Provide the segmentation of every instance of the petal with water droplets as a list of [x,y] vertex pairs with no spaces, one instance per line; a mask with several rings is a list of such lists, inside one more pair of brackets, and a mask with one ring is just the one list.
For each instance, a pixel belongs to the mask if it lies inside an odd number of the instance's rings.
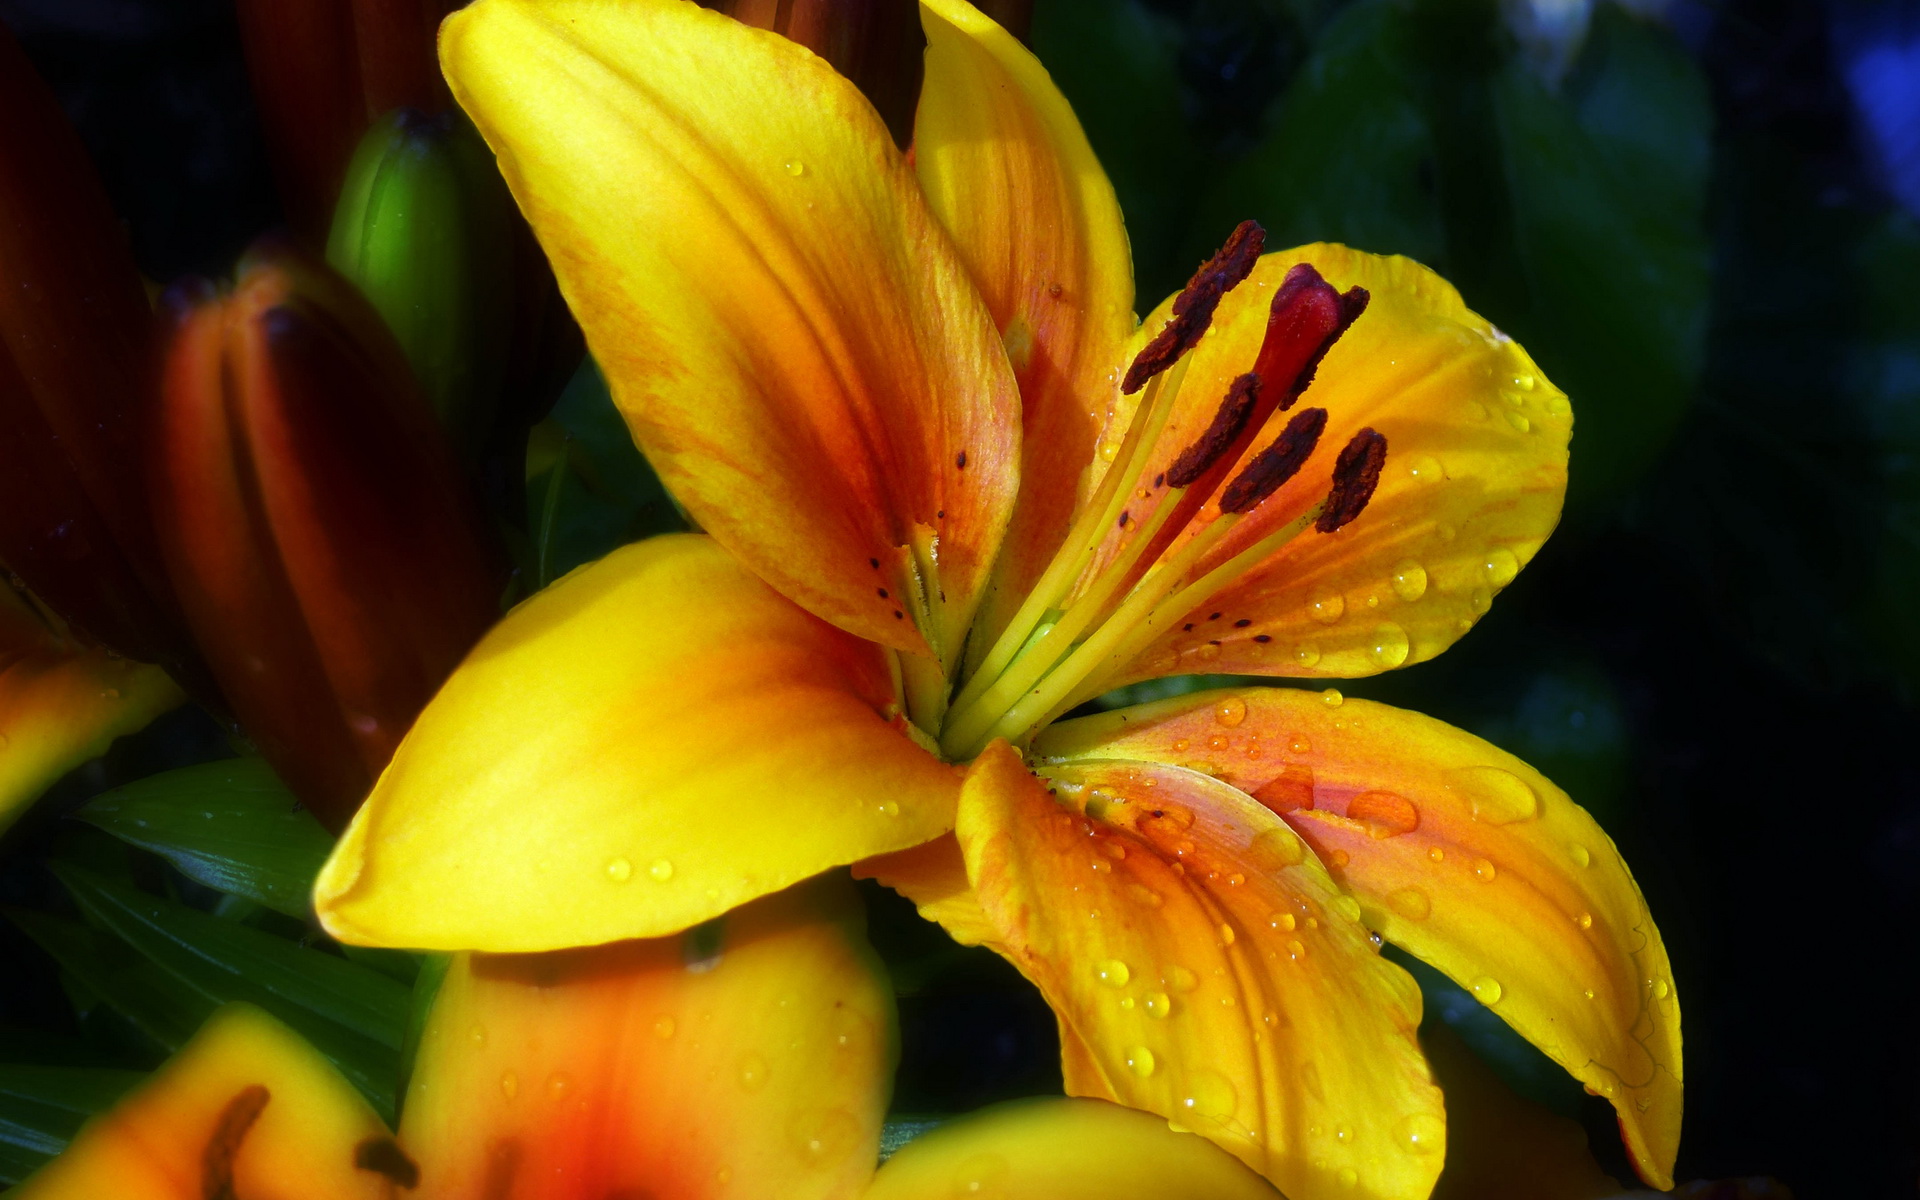
[[[1204,755],[1216,776],[1278,809],[1361,905],[1369,925],[1470,989],[1513,1027],[1614,1105],[1639,1171],[1654,1186],[1668,1187],[1680,1126],[1682,1062],[1678,1003],[1665,946],[1637,885],[1611,840],[1584,810],[1526,763],[1469,734],[1419,714],[1358,699],[1330,707],[1320,694],[1291,688],[1250,688],[1231,693],[1202,693],[1064,723],[1045,732],[1034,749],[1042,762],[1086,758],[1181,762]],[[1229,694],[1245,705],[1245,718],[1229,732],[1215,716]]]
[[1043,784],[1001,743],[979,760],[963,791],[956,832],[980,906],[997,930],[992,946],[1035,981],[1083,1052],[1065,1055],[1068,1091],[1156,1112],[1220,1144],[1292,1195],[1315,1195],[1345,1183],[1359,1197],[1425,1198],[1440,1168],[1440,1156],[1395,1145],[1394,1126],[1413,1115],[1441,1123],[1441,1102],[1415,1041],[1421,998],[1410,977],[1379,957],[1362,925],[1300,839],[1267,810],[1231,788],[1191,770],[1154,764],[1086,760],[1050,765]]

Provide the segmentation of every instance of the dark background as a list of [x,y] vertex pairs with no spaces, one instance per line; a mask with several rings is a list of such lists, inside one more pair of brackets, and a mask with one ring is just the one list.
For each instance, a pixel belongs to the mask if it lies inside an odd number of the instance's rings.
[[[1803,1198],[1913,1195],[1920,1181],[1920,968],[1920,759],[1915,707],[1920,641],[1920,4],[1760,0],[1667,5],[1660,23],[1601,4],[1582,38],[1557,41],[1476,0],[1038,0],[1032,41],[1080,112],[1127,209],[1145,311],[1243,216],[1266,223],[1274,246],[1325,239],[1420,257],[1526,346],[1576,403],[1571,492],[1563,527],[1472,636],[1432,665],[1349,688],[1469,727],[1536,764],[1596,813],[1635,870],[1668,942],[1685,1016],[1688,1115],[1678,1178],[1775,1175]],[[0,10],[80,125],[150,277],[223,274],[250,238],[280,219],[229,7],[215,0],[0,0]],[[957,949],[876,893],[875,934],[904,990],[901,1111],[944,1112],[1057,1084],[1045,1007],[995,960]],[[1521,1090],[1586,1121],[1603,1164],[1629,1178],[1603,1106],[1430,978],[1434,1019],[1450,1019]],[[0,1015],[8,1041],[69,1022],[48,964],[9,931]],[[179,715],[114,755],[113,777],[221,752],[218,731]],[[32,863],[55,835],[43,821],[5,843],[0,900],[39,904],[49,889]],[[69,802],[110,777],[97,773],[62,785]]]

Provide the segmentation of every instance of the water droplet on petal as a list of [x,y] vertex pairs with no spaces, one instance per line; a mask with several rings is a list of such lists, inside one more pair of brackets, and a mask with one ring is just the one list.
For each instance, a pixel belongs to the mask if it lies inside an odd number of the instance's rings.
[[901,811],[899,805],[896,801],[889,799],[881,802],[878,806],[878,811],[883,815],[889,817],[897,817]]
[[1475,860],[1472,866],[1472,870],[1475,877],[1482,882],[1492,882],[1497,876],[1497,868],[1489,859],[1480,858]]
[[1583,869],[1591,865],[1591,855],[1587,848],[1583,845],[1576,843],[1569,846],[1569,854],[1575,864]]
[[1430,1114],[1421,1113],[1408,1116],[1396,1123],[1393,1133],[1395,1143],[1403,1150],[1413,1154],[1426,1155],[1441,1152],[1445,1141],[1445,1125],[1443,1119]]
[[1304,848],[1298,836],[1289,828],[1283,825],[1276,825],[1256,835],[1250,846],[1254,864],[1264,870],[1272,871],[1298,865],[1304,858]]
[[1358,901],[1350,895],[1343,893],[1336,896],[1330,906],[1348,920],[1358,922],[1361,918],[1361,907]]
[[1269,916],[1269,924],[1272,929],[1282,932],[1290,932],[1296,928],[1297,921],[1293,913],[1275,912]]
[[1419,812],[1412,802],[1398,794],[1382,791],[1370,791],[1358,794],[1349,801],[1347,816],[1366,825],[1371,836],[1377,839],[1384,839],[1411,832],[1419,826]]
[[1652,980],[1652,992],[1655,999],[1664,999],[1668,997],[1671,991],[1670,985],[1663,979]]
[[741,1059],[738,1068],[738,1077],[741,1088],[750,1093],[757,1092],[763,1088],[768,1080],[770,1069],[765,1059],[756,1053],[749,1053]]
[[671,879],[674,873],[673,863],[665,859],[660,859],[653,862],[649,868],[649,876],[657,882],[665,882]]
[[1588,930],[1592,927],[1593,919],[1590,913],[1583,912],[1574,917],[1574,923],[1583,931]]
[[571,1082],[568,1076],[560,1072],[555,1072],[547,1079],[546,1090],[550,1098],[556,1101],[563,1099],[571,1087]]
[[792,1143],[803,1159],[822,1167],[839,1164],[862,1140],[862,1124],[848,1111],[835,1109],[799,1114],[789,1127]]
[[1163,1019],[1169,1016],[1172,1010],[1172,999],[1164,992],[1154,992],[1147,995],[1144,999],[1144,1006],[1148,1014],[1153,1017]]
[[1310,753],[1312,749],[1311,741],[1305,735],[1295,734],[1290,737],[1288,748],[1291,753],[1298,755],[1302,755]]
[[1401,601],[1411,603],[1420,600],[1425,594],[1428,584],[1428,578],[1425,570],[1417,561],[1405,560],[1394,567],[1390,580],[1392,590]]
[[1112,441],[1102,443],[1099,449],[1100,457],[1105,461],[1110,462],[1114,461],[1120,449],[1120,443]]
[[1189,1113],[1219,1121],[1229,1118],[1233,1115],[1237,1104],[1237,1088],[1223,1075],[1213,1070],[1203,1069],[1195,1072],[1188,1078],[1184,1095],[1178,1103],[1179,1108]]
[[1321,653],[1316,643],[1310,642],[1305,642],[1298,645],[1293,652],[1293,657],[1297,664],[1304,667],[1313,667],[1320,659]]
[[1243,722],[1247,714],[1247,706],[1244,700],[1236,696],[1221,699],[1214,707],[1214,718],[1221,726],[1236,727]]
[[1376,626],[1369,635],[1367,650],[1369,659],[1374,665],[1384,669],[1397,668],[1407,660],[1410,647],[1408,635],[1399,625],[1388,622]]
[[1194,972],[1180,965],[1171,965],[1163,973],[1163,982],[1175,992],[1184,994],[1192,992],[1198,985],[1198,978]]
[[605,865],[605,873],[608,879],[614,882],[625,882],[630,879],[633,871],[632,863],[625,858],[614,858]]
[[488,1039],[488,1033],[484,1026],[475,1024],[470,1030],[469,1036],[472,1043],[476,1046],[484,1046]]
[[1524,413],[1512,408],[1505,413],[1506,418],[1511,427],[1519,432],[1525,433],[1531,431],[1531,421]]
[[1474,995],[1482,1004],[1490,1007],[1498,1003],[1503,995],[1503,988],[1496,980],[1489,976],[1482,976],[1474,979],[1469,986]]
[[1540,807],[1538,795],[1531,785],[1512,772],[1493,766],[1478,766],[1447,771],[1444,776],[1448,785],[1466,797],[1474,820],[1493,825],[1505,825],[1531,819],[1537,815]]
[[519,1080],[517,1074],[512,1071],[507,1071],[500,1076],[499,1086],[504,1097],[510,1101],[517,1097],[519,1090]]
[[1339,708],[1344,702],[1344,696],[1338,688],[1327,688],[1321,694],[1322,701],[1328,708]]
[[1006,1159],[998,1154],[988,1153],[974,1156],[963,1163],[953,1177],[951,1195],[956,1198],[1003,1197],[1011,1171]]
[[1125,1064],[1135,1075],[1141,1078],[1149,1077],[1155,1072],[1156,1062],[1151,1050],[1143,1046],[1135,1046],[1127,1052]]
[[1117,959],[1109,959],[1099,964],[1096,969],[1097,979],[1111,987],[1123,987],[1131,980],[1131,971],[1125,962]]
[[1287,944],[1287,948],[1290,958],[1297,961],[1306,958],[1307,951],[1303,943],[1298,940],[1290,940]]
[[653,1033],[659,1040],[670,1040],[675,1034],[678,1025],[674,1017],[668,1016],[660,1016],[653,1024]]
[[1231,924],[1223,923],[1218,926],[1218,934],[1222,943],[1229,946],[1235,943],[1236,936]]
[[805,175],[806,169],[805,163],[798,159],[788,159],[783,164],[783,168],[789,176],[797,178]]
[[1518,573],[1519,565],[1517,558],[1511,551],[1503,547],[1493,547],[1486,552],[1482,565],[1483,576],[1488,584],[1495,588],[1501,588],[1511,583]]
[[1442,863],[1445,859],[1445,853],[1443,849],[1437,846],[1429,849],[1428,854],[1429,859],[1435,863]]
[[1338,622],[1344,614],[1346,605],[1343,595],[1337,592],[1320,595],[1311,600],[1309,604],[1309,612],[1313,619],[1323,624],[1332,624]]
[[1425,920],[1431,913],[1431,902],[1426,893],[1417,888],[1408,887],[1397,890],[1389,894],[1387,898],[1388,906],[1396,913],[1411,920]]

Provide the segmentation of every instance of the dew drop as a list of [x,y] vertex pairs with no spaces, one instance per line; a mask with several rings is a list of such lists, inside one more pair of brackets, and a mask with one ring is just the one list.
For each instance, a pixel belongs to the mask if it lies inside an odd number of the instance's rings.
[[1184,1095],[1179,1102],[1179,1107],[1186,1112],[1220,1121],[1232,1117],[1237,1103],[1237,1090],[1225,1076],[1215,1071],[1204,1069],[1195,1072],[1188,1078]]
[[1099,448],[1100,457],[1105,461],[1110,462],[1114,461],[1121,447],[1118,442],[1109,441],[1103,443]]
[[1519,564],[1515,555],[1509,550],[1503,547],[1494,547],[1486,552],[1482,565],[1483,576],[1488,584],[1495,588],[1503,588],[1513,581],[1519,570]]
[[1350,895],[1343,893],[1336,896],[1332,902],[1331,906],[1344,917],[1348,920],[1358,922],[1361,918],[1361,908],[1359,902]]
[[1445,853],[1443,849],[1437,846],[1429,849],[1428,854],[1429,860],[1437,864],[1442,863],[1445,859]]
[[1209,737],[1208,748],[1215,751],[1225,751],[1231,747],[1231,736],[1224,734],[1216,734]]
[[1218,934],[1223,945],[1229,946],[1235,943],[1236,937],[1235,932],[1230,924],[1223,923],[1218,926]]
[[1335,868],[1344,868],[1350,860],[1350,854],[1343,849],[1336,849],[1329,857],[1329,865]]
[[1410,560],[1404,560],[1394,567],[1390,579],[1391,589],[1400,600],[1407,603],[1416,602],[1424,596],[1428,585],[1427,573],[1420,563]]
[[1474,979],[1469,986],[1474,995],[1482,1004],[1490,1007],[1497,1004],[1503,996],[1503,988],[1496,980],[1489,976],[1482,976]]
[[1195,656],[1202,661],[1212,661],[1220,657],[1221,649],[1219,645],[1210,642],[1199,647],[1195,652]]
[[1143,1004],[1148,1014],[1153,1017],[1163,1019],[1171,1015],[1172,1009],[1172,1000],[1165,992],[1154,992],[1147,995],[1144,999]]
[[797,178],[805,175],[806,169],[804,162],[798,159],[788,159],[783,164],[783,168],[789,176]]
[[1349,801],[1347,816],[1366,825],[1371,836],[1377,839],[1384,839],[1409,833],[1419,826],[1419,812],[1412,802],[1398,794],[1382,791],[1370,791],[1358,794]]
[[677,1028],[677,1021],[672,1016],[661,1016],[655,1020],[652,1027],[655,1037],[661,1040],[669,1040],[673,1038]]
[[1407,633],[1399,625],[1390,622],[1377,625],[1369,636],[1367,650],[1370,661],[1376,666],[1386,669],[1396,668],[1403,664],[1408,657],[1410,645]]
[[507,1071],[500,1076],[499,1086],[504,1097],[510,1101],[517,1097],[519,1090],[519,1079],[515,1072]]
[[1117,959],[1109,959],[1099,964],[1096,969],[1097,978],[1109,986],[1118,988],[1126,985],[1131,980],[1131,972],[1126,963]]
[[477,1047],[486,1045],[488,1038],[488,1033],[484,1026],[476,1024],[470,1029],[469,1036],[472,1043]]
[[951,1195],[956,1198],[1003,1197],[1011,1171],[1007,1160],[999,1154],[987,1153],[970,1157],[952,1177]]
[[607,879],[617,883],[623,883],[630,879],[633,872],[632,863],[624,857],[611,859],[604,868]]
[[1426,893],[1417,888],[1408,887],[1396,890],[1388,895],[1387,900],[1388,906],[1395,912],[1408,919],[1418,921],[1427,919],[1431,912],[1431,902]]
[[749,1053],[740,1060],[738,1068],[738,1078],[741,1088],[750,1093],[758,1092],[766,1085],[770,1072],[768,1064],[763,1057],[755,1053]]
[[1313,619],[1323,624],[1332,624],[1340,620],[1344,614],[1346,605],[1343,595],[1339,593],[1328,593],[1315,598],[1309,602],[1309,612]]
[[1276,931],[1285,932],[1292,932],[1296,927],[1297,921],[1293,913],[1275,912],[1269,916],[1269,926]]
[[1183,994],[1192,992],[1198,985],[1198,977],[1192,970],[1179,965],[1171,965],[1163,974],[1163,981],[1172,991]]
[[1340,1187],[1351,1189],[1356,1187],[1358,1182],[1358,1172],[1350,1166],[1340,1168],[1336,1177]]
[[1393,1134],[1395,1143],[1404,1151],[1419,1155],[1428,1155],[1442,1152],[1445,1139],[1445,1125],[1443,1119],[1429,1114],[1421,1113],[1408,1116],[1396,1123]]
[[1171,745],[1171,749],[1176,753],[1183,753],[1190,747],[1190,740],[1183,738],[1178,738]]
[[1590,1001],[1595,998],[1595,992],[1591,989],[1587,989],[1583,991],[1583,997]]
[[1150,909],[1159,909],[1164,903],[1164,899],[1157,891],[1137,883],[1129,883],[1127,887],[1127,895],[1136,902]]
[[1293,659],[1300,665],[1304,667],[1313,667],[1320,659],[1321,653],[1316,643],[1310,642],[1305,642],[1298,645],[1293,652]]
[[550,1098],[556,1101],[563,1099],[571,1087],[571,1082],[568,1076],[560,1072],[556,1072],[549,1076],[546,1085],[546,1090]]
[[1344,696],[1338,688],[1327,688],[1321,694],[1322,701],[1328,708],[1339,708],[1344,702]]
[[1151,1051],[1143,1046],[1135,1046],[1128,1051],[1125,1064],[1137,1077],[1146,1078],[1152,1076],[1156,1067],[1156,1061]]
[[1290,940],[1287,944],[1287,948],[1290,958],[1296,961],[1304,959],[1307,954],[1306,948],[1300,940]]
[[1583,845],[1576,843],[1569,846],[1569,854],[1575,864],[1583,869],[1591,865],[1591,855],[1587,848]]
[[1574,923],[1583,931],[1588,930],[1592,927],[1593,919],[1590,913],[1583,912],[1574,917]]
[[1655,999],[1666,999],[1670,994],[1671,988],[1665,979],[1657,979],[1652,982],[1652,993]]
[[1449,786],[1467,797],[1473,819],[1491,825],[1502,826],[1530,819],[1538,815],[1540,805],[1537,793],[1526,781],[1509,771],[1493,766],[1479,766],[1450,770],[1443,776]]
[[1291,753],[1298,755],[1302,755],[1310,753],[1312,749],[1311,741],[1305,736],[1300,734],[1293,734],[1290,739],[1288,748]]
[[1546,411],[1553,416],[1564,416],[1570,412],[1570,403],[1566,395],[1556,394],[1548,398],[1546,405]]
[[1236,696],[1224,698],[1217,703],[1214,709],[1214,718],[1220,725],[1231,728],[1239,726],[1244,720],[1247,714],[1247,706],[1244,700]]
[[1124,1011],[1132,1011],[1137,1003],[1132,996],[1121,997],[1118,1003],[1120,1008]]
[[1267,870],[1281,869],[1299,864],[1304,859],[1304,848],[1298,836],[1290,829],[1282,825],[1276,825],[1256,835],[1250,847],[1256,865]]
[[1111,862],[1103,858],[1096,858],[1090,861],[1090,868],[1097,874],[1105,875],[1110,874],[1112,870],[1112,866]]
[[803,1159],[822,1166],[839,1163],[862,1140],[862,1125],[850,1112],[836,1109],[799,1114],[789,1127],[793,1144]]
[[1340,1126],[1336,1128],[1334,1135],[1336,1141],[1344,1144],[1351,1142],[1353,1136],[1352,1131],[1349,1127],[1344,1126]]
[[1471,612],[1477,615],[1483,615],[1490,609],[1492,597],[1491,591],[1484,587],[1475,587],[1468,596],[1468,605]]
[[900,813],[900,807],[896,800],[887,799],[878,805],[878,811],[883,815],[889,817],[897,817]]
[[1474,861],[1472,868],[1474,876],[1482,882],[1492,882],[1497,876],[1497,868],[1489,859],[1479,858]]

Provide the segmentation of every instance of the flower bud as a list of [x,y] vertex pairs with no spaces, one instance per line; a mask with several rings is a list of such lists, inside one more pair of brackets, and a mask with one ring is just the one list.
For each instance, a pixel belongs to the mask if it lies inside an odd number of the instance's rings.
[[440,421],[463,451],[472,452],[498,407],[510,343],[514,262],[512,201],[482,140],[465,120],[454,112],[430,118],[413,109],[399,109],[378,121],[363,139],[348,170],[327,246],[328,262],[361,288],[396,336]]
[[249,254],[229,295],[203,285],[178,288],[170,298],[175,317],[165,357],[151,477],[162,548],[189,620],[237,716],[275,767],[325,824],[342,827],[427,699],[497,614],[504,581],[500,555],[397,342],[364,296],[332,271],[283,247],[267,246]]
[[73,127],[5,27],[0,25],[0,532],[0,561],[77,628],[127,657],[181,669],[193,656],[160,560],[140,483],[139,429],[150,364],[151,316],[143,284],[120,226]]

